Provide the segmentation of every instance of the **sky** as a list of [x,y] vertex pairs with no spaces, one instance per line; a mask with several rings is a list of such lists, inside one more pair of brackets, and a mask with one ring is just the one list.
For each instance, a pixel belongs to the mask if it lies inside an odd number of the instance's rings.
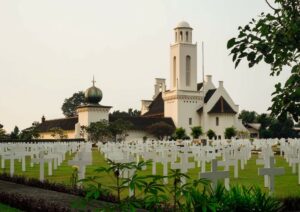
[[213,81],[217,87],[219,79],[224,81],[224,86],[240,109],[253,110],[259,113],[266,112],[271,103],[271,94],[276,83],[285,81],[290,73],[284,72],[278,77],[269,77],[270,67],[266,64],[261,64],[250,69],[244,61],[236,70],[226,47],[227,40],[238,35],[238,26],[243,26],[262,12],[268,12],[269,9],[264,0],[117,0],[0,0],[0,122],[9,133],[16,125],[21,129],[31,126],[32,122],[39,121],[44,114],[47,119],[63,118],[61,109],[64,99],[79,91],[83,91],[92,85],[93,74],[97,85],[103,91],[103,98],[100,104],[113,106],[112,110],[126,110],[130,108],[141,109],[141,99],[151,99],[154,91],[154,78],[166,78],[169,88],[170,62],[170,45],[174,40],[173,30],[177,23],[184,20],[188,22],[193,28],[193,42],[198,42],[198,82],[202,81],[201,65],[202,67],[201,42],[205,44],[205,74],[213,74]]

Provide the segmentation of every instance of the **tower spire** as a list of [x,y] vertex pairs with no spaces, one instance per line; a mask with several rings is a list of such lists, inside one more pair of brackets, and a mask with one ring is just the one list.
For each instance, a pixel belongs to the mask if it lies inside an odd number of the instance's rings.
[[93,86],[95,86],[95,82],[96,82],[94,78],[94,74],[93,77],[93,81],[92,79]]

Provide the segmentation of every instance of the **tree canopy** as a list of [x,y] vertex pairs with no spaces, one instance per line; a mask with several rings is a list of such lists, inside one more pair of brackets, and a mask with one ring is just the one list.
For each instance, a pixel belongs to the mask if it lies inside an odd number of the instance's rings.
[[229,40],[226,47],[232,51],[230,53],[237,68],[242,59],[246,59],[250,68],[262,61],[272,66],[270,76],[279,75],[284,68],[286,67],[290,68],[290,76],[283,86],[279,82],[275,86],[275,90],[273,93],[272,106],[268,109],[272,111],[272,115],[277,117],[280,119],[285,119],[289,113],[291,114],[294,120],[298,121],[300,114],[300,7],[299,0],[274,0],[277,6],[273,6],[266,0],[266,2],[272,10],[272,13],[261,13],[258,19],[252,19],[247,25],[238,28],[239,32],[238,36]]
[[112,112],[111,114],[110,112],[110,116],[116,118],[121,118],[132,117],[136,117],[140,116],[141,112],[141,111],[135,109],[129,108],[127,112],[125,111],[121,111],[117,110]]
[[239,115],[238,118],[241,119],[242,119],[242,123],[244,124],[253,123],[257,121],[257,113],[254,111],[252,111],[242,110]]
[[153,124],[147,128],[147,132],[155,136],[157,139],[162,140],[166,137],[169,136],[170,136],[174,133],[175,129],[174,127],[164,122],[158,122]]
[[81,104],[85,102],[85,99],[84,92],[80,91],[76,93],[75,93],[70,97],[65,99],[61,109],[62,109],[63,113],[66,117],[72,117],[77,115],[76,110],[77,107]]

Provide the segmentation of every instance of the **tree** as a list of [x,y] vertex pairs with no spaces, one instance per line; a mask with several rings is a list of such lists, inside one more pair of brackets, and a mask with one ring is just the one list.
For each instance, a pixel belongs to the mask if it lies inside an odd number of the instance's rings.
[[233,127],[228,127],[230,128],[226,128],[224,133],[225,139],[231,139],[231,138],[236,136],[237,134],[237,132],[235,128]]
[[245,124],[252,123],[256,122],[257,118],[257,113],[254,111],[250,111],[242,110],[240,113],[238,118],[241,119],[242,119],[242,123]]
[[155,136],[157,139],[162,140],[166,137],[169,136],[170,136],[174,133],[175,129],[174,127],[164,122],[159,122],[151,125],[147,128],[147,132]]
[[175,139],[186,139],[187,137],[186,132],[184,128],[180,127],[181,128],[176,128],[175,133]]
[[6,132],[3,127],[4,127],[1,123],[0,125],[0,139],[2,139],[6,138]]
[[10,135],[10,139],[18,139],[19,137],[19,133],[20,131],[18,127],[16,125],[13,131],[12,131]]
[[121,111],[117,110],[112,112],[110,115],[111,117],[116,118],[121,118],[132,117],[136,117],[140,116],[141,111],[135,109],[129,108],[127,112],[125,111]]
[[118,119],[115,121],[110,123],[108,127],[108,129],[110,133],[111,134],[114,141],[120,140],[118,141],[124,140],[127,135],[126,132],[130,129],[132,128],[132,123],[128,121],[126,121],[122,119]]
[[227,44],[227,48],[232,50],[230,53],[233,57],[233,62],[235,62],[235,67],[238,66],[242,59],[247,59],[250,68],[262,61],[271,65],[271,76],[278,75],[280,74],[284,67],[291,67],[291,72],[290,76],[283,86],[279,83],[275,85],[275,90],[273,93],[272,105],[269,109],[272,115],[284,120],[288,114],[292,115],[293,119],[297,122],[300,115],[300,11],[299,0],[274,0],[278,8],[275,8],[266,0],[266,2],[272,9],[273,12],[268,14],[262,13],[257,20],[253,19],[250,23],[243,27],[238,27],[239,33],[237,38],[230,39]]
[[32,126],[21,131],[20,135],[19,136],[20,139],[25,140],[29,140],[39,138],[39,131],[38,133],[37,128],[39,124],[39,122],[35,122],[31,124],[33,125]]
[[111,139],[111,134],[109,130],[109,125],[108,121],[104,120],[102,120],[98,122],[93,122],[87,127],[83,127],[83,128],[86,132],[88,135],[88,139],[94,142],[101,141],[107,141],[110,137]]
[[206,134],[207,134],[207,135],[210,140],[217,137],[215,132],[211,129],[209,129]]
[[192,127],[191,130],[192,130],[191,135],[194,139],[198,139],[203,133],[201,126],[194,126],[196,127]]
[[81,104],[85,102],[85,96],[83,92],[82,91],[78,91],[80,92],[75,93],[70,97],[65,99],[61,109],[62,109],[63,113],[66,117],[72,117],[77,115],[76,110],[77,107]]

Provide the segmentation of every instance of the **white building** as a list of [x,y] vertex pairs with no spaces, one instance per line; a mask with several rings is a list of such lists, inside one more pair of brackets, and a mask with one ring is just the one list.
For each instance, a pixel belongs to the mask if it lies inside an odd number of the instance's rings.
[[142,107],[141,109],[143,117],[171,117],[176,127],[182,127],[189,133],[192,126],[201,126],[205,133],[211,128],[219,138],[224,138],[224,132],[226,127],[234,127],[238,130],[248,131],[238,118],[239,107],[234,102],[224,87],[221,80],[217,88],[212,81],[212,76],[208,75],[206,77],[204,83],[197,83],[197,44],[192,41],[192,29],[187,22],[180,22],[174,30],[175,41],[170,47],[170,85],[167,91],[166,86],[165,79],[156,78],[155,90],[153,100],[142,100]]

